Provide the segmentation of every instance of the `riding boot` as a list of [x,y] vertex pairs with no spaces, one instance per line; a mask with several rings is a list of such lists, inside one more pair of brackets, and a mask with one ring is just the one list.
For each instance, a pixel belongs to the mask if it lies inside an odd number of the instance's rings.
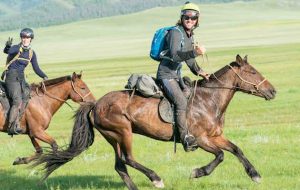
[[22,132],[22,129],[21,129],[18,116],[19,116],[19,110],[17,106],[13,105],[10,110],[8,123],[8,127],[7,129],[8,135],[16,135]]
[[22,102],[19,112],[18,118],[19,122],[25,112],[26,108],[28,104],[28,102]]
[[177,110],[176,114],[176,118],[175,122],[180,134],[180,138],[183,145],[184,149],[186,152],[195,150],[196,148],[197,150],[197,144],[196,140],[194,136],[188,133],[188,130],[186,122],[186,111],[182,110]]

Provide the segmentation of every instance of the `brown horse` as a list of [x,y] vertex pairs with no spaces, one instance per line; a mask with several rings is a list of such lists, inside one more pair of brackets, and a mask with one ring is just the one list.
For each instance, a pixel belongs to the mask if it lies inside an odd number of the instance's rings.
[[[115,151],[115,169],[130,190],[135,190],[137,188],[128,174],[126,164],[138,170],[147,176],[153,183],[156,187],[160,188],[164,187],[162,180],[155,172],[147,168],[134,160],[132,153],[132,134],[136,133],[162,141],[172,141],[173,131],[172,125],[162,121],[158,113],[158,108],[159,99],[149,98],[145,98],[139,95],[133,95],[128,91],[115,91],[107,94],[101,98],[96,103],[81,105],[76,114],[71,143],[66,150],[55,152],[49,152],[38,159],[34,165],[45,163],[46,173],[44,179],[46,178],[56,169],[73,158],[92,145],[94,138],[93,126],[97,129],[113,147]],[[261,97],[269,100],[275,97],[276,92],[272,85],[257,71],[247,62],[247,56],[243,60],[238,54],[236,60],[218,71],[211,76],[209,82],[203,81],[195,82],[194,93],[188,104],[187,119],[189,130],[196,138],[200,148],[215,155],[215,159],[205,166],[192,170],[191,178],[197,178],[211,174],[214,169],[223,161],[224,157],[223,149],[237,156],[243,165],[247,173],[254,181],[259,182],[260,175],[238,147],[223,136],[223,130],[226,108],[236,92],[240,91]]]
[[[53,138],[44,131],[49,127],[51,119],[56,112],[68,99],[72,99],[74,102],[91,101],[95,101],[94,97],[85,83],[81,79],[81,74],[75,74],[74,72],[72,76],[66,76],[53,79],[42,82],[40,85],[32,85],[31,98],[23,116],[20,122],[22,129],[22,134],[27,134],[29,137],[36,151],[36,154],[30,157],[18,158],[14,161],[13,165],[20,164],[25,164],[29,163],[32,159],[42,153],[42,149],[37,141],[37,139],[42,141],[51,145],[51,146],[54,151],[58,148],[57,144]],[[3,106],[1,104],[0,109],[0,131],[6,132],[8,123]]]

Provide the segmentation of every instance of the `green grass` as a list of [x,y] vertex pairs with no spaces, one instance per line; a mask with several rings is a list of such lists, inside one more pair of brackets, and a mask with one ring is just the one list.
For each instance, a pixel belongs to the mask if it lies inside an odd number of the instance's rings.
[[[208,48],[209,63],[202,63],[201,57],[197,59],[202,68],[210,72],[217,70],[235,59],[236,54],[243,56],[248,54],[248,61],[273,84],[278,92],[275,100],[269,101],[241,93],[236,94],[227,110],[224,132],[226,136],[240,147],[262,176],[262,184],[256,184],[250,180],[239,161],[231,154],[225,152],[225,159],[210,176],[193,180],[189,180],[191,170],[205,165],[213,159],[212,155],[201,150],[186,154],[178,144],[178,154],[173,154],[173,144],[157,141],[134,134],[133,150],[136,160],[157,172],[163,179],[167,190],[195,189],[223,190],[232,189],[255,190],[293,190],[300,189],[300,163],[299,159],[300,109],[299,99],[300,73],[300,32],[300,12],[292,9],[270,6],[269,1],[258,2],[203,5],[201,9],[203,13],[203,19],[197,34]],[[41,66],[51,78],[69,74],[83,70],[83,78],[97,98],[110,91],[122,89],[131,73],[147,73],[154,76],[158,65],[149,59],[147,54],[153,31],[158,27],[174,22],[177,15],[178,7],[159,8],[124,16],[99,19],[40,29],[36,30],[38,35],[34,45],[40,59]],[[11,166],[13,160],[19,156],[26,156],[35,152],[27,136],[17,136],[12,139],[2,132],[0,136],[2,142],[0,149],[1,154],[0,173],[1,189],[47,189],[51,190],[64,189],[126,189],[118,175],[114,170],[114,154],[110,145],[97,133],[94,144],[91,148],[53,173],[46,182],[38,186],[36,184],[41,176],[37,169],[30,169],[26,166]],[[57,140],[60,146],[67,144],[71,135],[73,110],[65,105],[55,115],[47,132]],[[143,175],[129,167],[129,172],[133,180],[140,189],[154,189],[150,181]],[[27,74],[29,81],[40,81],[30,68]],[[0,40],[4,42],[5,38],[18,31],[0,33]],[[184,66],[184,74],[194,77]]]

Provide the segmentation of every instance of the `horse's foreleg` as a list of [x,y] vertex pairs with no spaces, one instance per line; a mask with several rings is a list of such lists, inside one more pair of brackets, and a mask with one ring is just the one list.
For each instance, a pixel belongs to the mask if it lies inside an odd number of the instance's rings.
[[29,136],[34,147],[36,151],[37,152],[33,155],[29,157],[20,157],[16,158],[14,162],[13,161],[13,165],[26,164],[30,163],[33,160],[41,155],[43,151],[41,147],[34,137],[31,137]]
[[198,142],[198,144],[202,149],[215,155],[215,159],[212,161],[207,165],[200,168],[196,168],[192,171],[191,176],[191,178],[197,178],[205,176],[210,175],[213,171],[224,159],[224,154],[222,150],[216,146],[209,140],[205,140],[205,141]]
[[257,171],[254,167],[246,157],[243,153],[241,149],[237,146],[222,136],[217,139],[216,138],[216,143],[217,143],[219,147],[230,152],[236,156],[243,165],[247,174],[250,176],[253,181],[259,183],[261,178],[260,174]]
[[58,150],[58,146],[55,140],[49,135],[43,130],[45,129],[39,129],[41,130],[34,131],[33,134],[34,137],[50,145],[53,151],[56,152]]

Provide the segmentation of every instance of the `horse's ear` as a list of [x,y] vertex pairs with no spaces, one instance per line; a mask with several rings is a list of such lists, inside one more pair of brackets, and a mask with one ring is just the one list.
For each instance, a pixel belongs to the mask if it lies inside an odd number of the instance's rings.
[[248,63],[247,59],[248,55],[245,55],[244,60],[243,58],[244,63]]
[[82,76],[82,71],[79,72],[81,73],[77,75],[80,80]]
[[243,60],[239,54],[236,56],[236,63],[241,66],[244,64]]
[[74,72],[73,71],[72,77],[72,81],[75,81],[76,78],[78,78],[76,73]]

